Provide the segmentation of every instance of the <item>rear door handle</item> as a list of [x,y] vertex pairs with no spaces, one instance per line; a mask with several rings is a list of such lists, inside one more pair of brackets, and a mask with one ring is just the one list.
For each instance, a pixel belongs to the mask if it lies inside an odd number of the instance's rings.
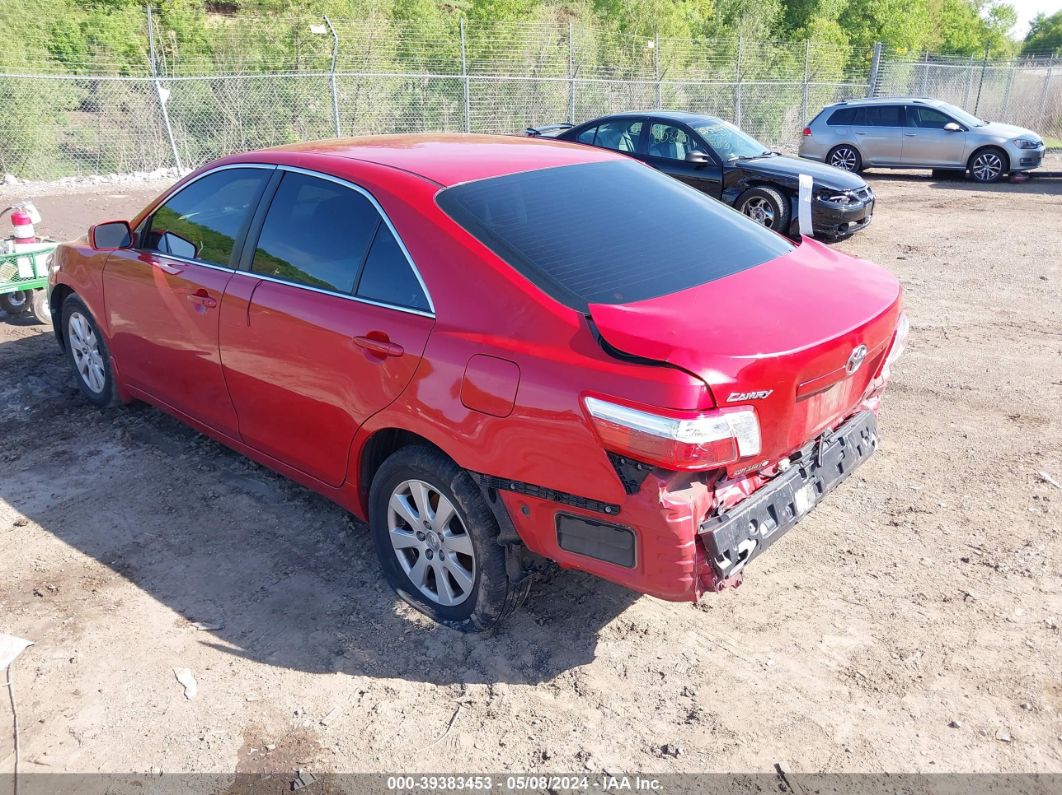
[[856,134],[861,136],[866,135],[866,132],[864,131],[856,131]]
[[915,133],[904,133],[905,137],[917,137],[917,134]]
[[204,289],[200,289],[193,293],[189,293],[187,296],[188,300],[196,304],[205,308],[213,308],[217,306],[217,301]]
[[401,357],[404,353],[404,349],[400,344],[389,341],[386,337],[386,335],[382,335],[384,339],[379,339],[367,336],[357,336],[353,338],[354,344],[380,357]]

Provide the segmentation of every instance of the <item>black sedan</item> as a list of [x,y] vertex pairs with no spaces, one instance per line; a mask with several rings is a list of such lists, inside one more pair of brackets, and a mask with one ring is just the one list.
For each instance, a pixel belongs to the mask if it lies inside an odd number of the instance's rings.
[[798,234],[799,175],[808,173],[813,179],[811,207],[812,227],[816,237],[835,240],[850,236],[870,223],[875,197],[865,181],[856,174],[811,161],[780,155],[728,122],[712,116],[670,111],[623,112],[576,125],[556,125],[527,129],[527,134],[587,144],[624,152],[732,206],[767,227],[794,237]]

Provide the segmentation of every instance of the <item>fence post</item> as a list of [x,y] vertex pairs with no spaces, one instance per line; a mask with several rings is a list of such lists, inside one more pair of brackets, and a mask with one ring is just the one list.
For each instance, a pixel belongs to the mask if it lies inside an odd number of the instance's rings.
[[573,31],[574,31],[573,21],[569,17],[568,26],[568,76],[569,82],[568,87],[569,91],[568,102],[568,123],[575,125],[575,94],[576,90],[575,75],[575,48]]
[[183,169],[180,159],[166,105],[170,95],[169,90],[162,87],[157,70],[157,57],[155,44],[153,14],[150,4],[146,8],[149,44],[149,67],[159,102],[162,116],[175,165],[179,173]]
[[339,108],[336,74],[336,70],[339,46],[339,38],[328,16],[324,15],[324,20],[333,39],[333,43],[329,74],[335,134],[337,138],[341,137],[341,132]]
[[984,54],[975,103],[973,112],[976,117],[978,111],[982,91],[990,52],[990,47],[986,46]]
[[805,46],[801,111],[801,125],[808,123],[809,103],[810,60],[810,52],[811,42],[807,39]]
[[928,78],[929,58],[929,54],[928,50],[924,50],[922,77],[920,87],[920,96],[925,97],[928,91]]
[[1042,122],[1046,114],[1047,100],[1049,92],[1049,87],[1052,79],[1054,63],[1052,62],[1048,67],[1040,100],[1039,107],[1039,115],[1038,122]]
[[743,38],[738,37],[735,67],[735,123],[737,127],[742,127],[742,69],[743,47]]
[[970,56],[967,71],[967,77],[963,103],[962,102],[964,108],[968,107],[969,105],[970,94],[972,90],[973,71],[974,63],[974,56]]
[[867,97],[873,97],[877,95],[879,89],[881,56],[883,47],[883,43],[879,41],[874,43],[872,53],[872,59],[867,93]]
[[463,86],[464,122],[464,130],[467,134],[471,132],[470,86],[467,65],[465,26],[465,20],[462,16],[459,21],[460,44],[461,58],[461,71]]
[[655,92],[655,109],[662,109],[662,86],[661,82],[662,78],[660,67],[660,42],[658,30],[654,34],[653,48],[654,52]]
[[1013,59],[1009,63],[1008,77],[1002,102],[1002,106],[999,117],[1001,121],[1005,122],[1008,117],[1009,104],[1013,85],[1017,69],[1017,65]]

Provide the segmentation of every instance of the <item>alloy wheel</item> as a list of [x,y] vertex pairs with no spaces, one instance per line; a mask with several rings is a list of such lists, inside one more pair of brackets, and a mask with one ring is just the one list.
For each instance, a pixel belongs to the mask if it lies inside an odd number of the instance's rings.
[[86,317],[81,312],[73,311],[67,321],[67,338],[78,374],[87,388],[94,394],[102,393],[106,384],[106,371],[96,332]]
[[767,199],[760,196],[753,196],[745,201],[742,207],[742,212],[749,217],[766,228],[773,228],[777,217],[776,211],[772,203]]
[[975,159],[971,167],[971,171],[975,179],[980,182],[991,182],[997,179],[1001,174],[1003,170],[1003,164],[1002,160],[998,154],[990,151],[980,153]]
[[475,581],[476,569],[475,551],[470,537],[454,505],[439,489],[422,480],[406,480],[394,489],[388,502],[387,519],[388,536],[401,568],[422,595],[433,602],[448,607],[459,605],[466,601],[472,593]]
[[849,147],[840,147],[831,154],[829,165],[848,171],[855,171],[857,163],[857,155],[855,151]]

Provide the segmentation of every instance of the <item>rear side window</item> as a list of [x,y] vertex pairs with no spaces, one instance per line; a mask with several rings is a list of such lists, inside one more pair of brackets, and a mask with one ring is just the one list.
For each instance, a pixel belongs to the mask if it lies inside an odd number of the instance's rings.
[[270,169],[234,168],[221,170],[198,179],[164,202],[155,212],[145,230],[140,246],[144,249],[221,266],[229,266],[235,242],[257,201],[271,173]]
[[430,309],[427,299],[419,281],[397,240],[385,224],[381,224],[373,242],[357,285],[356,296],[378,302],[425,311]]
[[352,292],[360,268],[381,219],[373,204],[363,195],[345,186],[304,174],[289,172],[284,175],[269,207],[250,269],[256,273],[309,286],[348,294]]
[[437,200],[442,209],[504,260],[555,299],[581,312],[591,303],[619,304],[643,300],[679,291],[734,274],[792,251],[788,241],[691,187],[638,163],[616,161],[555,167],[457,185],[441,192]]
[[593,143],[597,146],[627,153],[635,153],[642,127],[642,121],[638,120],[622,119],[604,123],[597,127],[597,132]]
[[827,124],[831,126],[843,126],[853,124],[855,116],[855,108],[843,108],[834,112],[827,120]]
[[902,108],[898,106],[866,106],[856,109],[855,125],[893,127],[903,126]]

